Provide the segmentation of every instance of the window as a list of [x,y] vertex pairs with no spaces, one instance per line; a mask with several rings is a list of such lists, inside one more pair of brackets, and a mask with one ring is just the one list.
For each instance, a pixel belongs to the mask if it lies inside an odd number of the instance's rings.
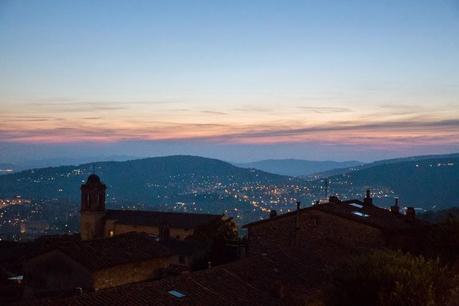
[[175,290],[171,290],[167,292],[169,293],[169,294],[179,299],[183,298],[187,295],[183,293]]
[[354,211],[351,213],[360,217],[365,217],[365,218],[369,217],[369,215],[365,213],[356,211]]
[[307,225],[311,227],[315,227],[319,225],[319,221],[320,217],[318,216],[313,216],[309,218],[308,217]]

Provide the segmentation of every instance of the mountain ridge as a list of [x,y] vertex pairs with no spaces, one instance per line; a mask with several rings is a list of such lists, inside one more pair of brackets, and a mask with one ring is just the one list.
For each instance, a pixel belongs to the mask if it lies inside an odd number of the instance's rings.
[[381,160],[368,163],[364,163],[358,166],[353,166],[345,168],[339,168],[331,169],[326,171],[318,172],[308,175],[302,176],[303,178],[312,179],[325,178],[337,175],[345,174],[345,173],[364,169],[386,164],[394,164],[403,162],[418,161],[432,159],[438,159],[459,158],[459,153],[451,153],[449,154],[440,154],[424,155],[405,157]]
[[[80,185],[92,171],[94,166],[96,172],[109,187],[109,193],[119,194],[120,190],[129,186],[135,189],[156,189],[145,185],[159,185],[163,184],[184,186],[186,182],[181,183],[180,178],[186,177],[192,182],[198,184],[200,180],[220,177],[223,182],[227,183],[231,181],[248,182],[265,181],[274,182],[288,182],[289,178],[257,170],[239,168],[221,160],[188,155],[173,155],[175,156],[155,157],[123,161],[102,161],[71,166],[50,167],[26,170],[19,172],[0,176],[0,197],[10,197],[19,194],[26,197],[35,197],[49,192],[49,197],[55,198],[60,196],[62,192],[66,193],[73,199],[78,200],[78,189]],[[138,195],[138,190],[132,193],[125,190],[122,198],[128,200],[141,200],[142,196]],[[39,184],[40,188],[36,189]]]
[[357,161],[344,161],[340,162],[327,160],[323,161],[318,161],[298,159],[288,158],[290,159],[269,159],[252,162],[235,164],[236,166],[244,168],[251,168],[261,170],[263,171],[281,175],[294,176],[307,176],[318,172],[341,168],[345,168],[362,165],[364,163]]
[[365,166],[360,169],[328,177],[331,190],[339,194],[345,192],[352,193],[353,191],[357,193],[367,188],[374,188],[381,197],[379,200],[386,205],[391,203],[394,197],[399,197],[403,205],[410,205],[420,207],[426,209],[442,209],[454,206],[459,206],[459,155],[451,155],[447,156],[441,156],[434,158],[416,158],[403,161],[385,163],[383,162],[375,164],[370,167]]

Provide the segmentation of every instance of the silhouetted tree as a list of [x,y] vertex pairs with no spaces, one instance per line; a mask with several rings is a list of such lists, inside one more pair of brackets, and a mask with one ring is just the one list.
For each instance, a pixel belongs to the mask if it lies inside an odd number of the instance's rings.
[[236,225],[231,219],[223,220],[219,219],[204,225],[200,226],[196,228],[193,235],[189,239],[202,242],[208,242],[207,248],[208,248],[207,256],[201,259],[195,263],[195,269],[201,269],[207,267],[209,261],[214,265],[222,264],[237,259],[238,254],[237,249],[228,245],[229,242],[233,242],[238,240],[238,234]]
[[439,257],[443,261],[451,265],[457,263],[459,258],[459,221],[453,215],[449,215],[445,221],[432,226],[427,236],[425,237],[423,249],[423,253],[430,257],[434,258]]
[[422,305],[426,306],[443,305],[456,305],[459,300],[459,277],[454,275],[447,267],[441,265],[438,260],[427,259],[421,256],[415,256],[397,251],[379,250],[354,257],[345,265],[335,270],[331,276],[331,285],[324,293],[326,305],[357,306],[382,305],[380,306],[399,305],[415,306]]

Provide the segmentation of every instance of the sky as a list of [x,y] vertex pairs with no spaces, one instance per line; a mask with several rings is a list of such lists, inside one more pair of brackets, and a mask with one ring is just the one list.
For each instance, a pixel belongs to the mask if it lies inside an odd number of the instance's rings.
[[269,158],[300,158],[316,160],[370,160],[413,155],[459,152],[459,0],[403,1],[101,1],[42,0],[38,1],[0,0],[0,163],[37,159],[95,157],[112,155],[149,156],[176,154],[192,154],[234,161],[250,161]]

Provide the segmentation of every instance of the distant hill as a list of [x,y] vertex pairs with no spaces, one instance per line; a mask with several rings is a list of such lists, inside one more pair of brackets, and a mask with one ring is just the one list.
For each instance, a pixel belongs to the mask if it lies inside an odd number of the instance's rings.
[[433,159],[444,159],[459,158],[459,153],[452,153],[454,154],[436,155],[428,155],[407,157],[401,158],[382,160],[369,163],[363,163],[360,165],[352,165],[348,167],[336,168],[322,171],[318,171],[309,175],[305,175],[302,177],[309,179],[325,178],[346,173],[354,171],[361,170],[374,167],[380,165],[384,165],[400,163],[405,162],[412,162]]
[[[217,213],[225,212],[237,218],[242,224],[265,217],[271,208],[278,209],[280,213],[294,207],[296,199],[306,204],[325,197],[324,183],[321,179],[309,180],[274,174],[255,169],[241,168],[220,160],[191,156],[168,156],[125,161],[98,162],[72,166],[51,167],[24,171],[0,176],[0,198],[9,198],[17,195],[37,201],[56,201],[64,206],[80,202],[80,186],[92,172],[93,166],[96,172],[108,186],[107,199],[108,207],[121,207]],[[427,209],[441,209],[459,206],[459,155],[444,156],[412,158],[377,162],[367,165],[346,168],[348,172],[330,176],[329,194],[336,194],[343,199],[361,198],[366,188],[370,188],[375,192],[376,204],[391,205],[395,196],[400,197],[402,205],[410,205]]]
[[363,163],[356,161],[347,161],[343,162],[329,161],[314,161],[294,159],[271,159],[269,160],[264,160],[255,162],[235,164],[240,167],[256,169],[275,174],[291,176],[307,176],[314,173],[326,171],[334,169],[354,167],[362,165]]
[[[92,172],[93,165],[96,172],[107,186],[107,207],[119,207],[213,213],[227,213],[241,222],[249,222],[265,216],[266,212],[254,208],[253,201],[270,201],[270,195],[266,186],[273,189],[279,187],[289,191],[292,183],[296,181],[300,185],[306,185],[303,180],[272,174],[257,170],[240,168],[219,160],[192,156],[168,156],[118,162],[99,162],[74,166],[65,166],[28,170],[12,174],[0,176],[0,198],[7,198],[19,195],[25,198],[40,201],[57,201],[65,205],[71,205],[66,203],[80,203],[80,186]],[[299,191],[292,190],[291,195]]]
[[431,158],[427,157],[417,158],[412,158],[379,162],[363,166],[359,169],[342,174],[329,177],[332,191],[336,193],[343,193],[352,194],[353,191],[361,193],[365,188],[369,187],[377,191],[381,201],[387,204],[393,201],[393,197],[397,196],[401,198],[402,204],[408,204],[427,209],[438,209],[459,206],[459,155],[451,155]]
[[51,167],[58,167],[64,165],[78,165],[95,161],[124,161],[131,160],[139,158],[134,156],[124,155],[106,155],[102,156],[89,156],[77,158],[59,158],[36,160],[23,160],[12,163],[5,164],[0,163],[0,169],[8,166],[9,168],[14,169],[14,172],[17,172],[32,169]]

